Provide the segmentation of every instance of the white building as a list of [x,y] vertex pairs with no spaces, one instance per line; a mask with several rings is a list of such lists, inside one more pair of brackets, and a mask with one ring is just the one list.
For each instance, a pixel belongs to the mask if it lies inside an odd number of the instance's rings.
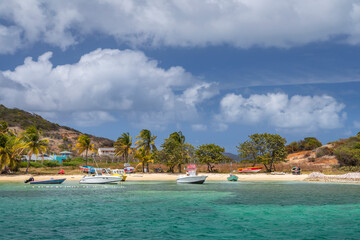
[[101,156],[114,156],[115,154],[115,148],[98,148],[98,155]]

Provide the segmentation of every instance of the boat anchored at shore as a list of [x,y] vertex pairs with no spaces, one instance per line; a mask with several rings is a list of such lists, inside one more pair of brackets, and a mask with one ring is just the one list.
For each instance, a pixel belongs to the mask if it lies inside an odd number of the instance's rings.
[[45,180],[35,181],[33,177],[29,178],[29,179],[25,181],[25,183],[36,184],[59,184],[63,183],[66,179],[67,178],[57,179],[53,179],[53,178]]
[[239,168],[238,171],[240,173],[256,173],[261,171],[262,167],[247,167],[245,168]]
[[81,179],[79,183],[82,184],[102,184],[117,183],[123,180],[123,178],[122,176],[118,176],[110,175],[106,170],[105,173],[98,173],[98,169],[93,168],[95,169],[95,174],[91,175],[84,175],[82,179]]
[[203,184],[205,181],[207,177],[208,176],[198,176],[196,172],[196,166],[194,165],[189,165],[187,168],[187,170],[186,175],[180,175],[177,179],[177,183],[195,184]]

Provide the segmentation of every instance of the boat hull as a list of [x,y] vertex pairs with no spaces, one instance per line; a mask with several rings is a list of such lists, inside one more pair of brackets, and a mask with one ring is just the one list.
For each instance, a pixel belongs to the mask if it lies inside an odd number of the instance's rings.
[[59,184],[63,183],[66,179],[66,178],[62,179],[53,179],[38,181],[31,181],[30,184]]
[[180,176],[179,178],[178,176],[177,183],[192,184],[203,184],[205,181],[207,177],[208,176]]
[[247,168],[239,168],[238,171],[240,173],[256,173],[261,171],[262,167],[249,167]]
[[118,176],[84,176],[80,181],[79,183],[82,184],[104,184],[117,183],[121,181],[122,181],[123,178]]

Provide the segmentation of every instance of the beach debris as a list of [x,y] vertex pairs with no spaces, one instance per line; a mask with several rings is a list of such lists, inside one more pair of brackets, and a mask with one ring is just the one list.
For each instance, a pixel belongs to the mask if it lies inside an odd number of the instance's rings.
[[341,175],[326,175],[322,173],[318,172],[314,172],[310,174],[309,175],[305,180],[308,181],[313,181],[332,182],[356,182],[360,183],[360,172],[352,173],[348,173]]

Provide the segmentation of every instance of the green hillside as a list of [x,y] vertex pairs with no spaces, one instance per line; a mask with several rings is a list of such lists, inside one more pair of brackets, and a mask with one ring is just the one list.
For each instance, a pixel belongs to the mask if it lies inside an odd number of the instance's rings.
[[44,119],[40,116],[34,113],[30,113],[16,108],[13,109],[7,108],[3,105],[0,104],[0,121],[6,121],[10,128],[11,127],[19,127],[23,129],[25,129],[29,127],[30,126],[35,126],[36,128],[41,130],[45,132],[48,131],[56,131],[62,128],[73,131],[78,132],[80,132],[76,130],[65,126],[61,126],[58,124],[50,122]]

